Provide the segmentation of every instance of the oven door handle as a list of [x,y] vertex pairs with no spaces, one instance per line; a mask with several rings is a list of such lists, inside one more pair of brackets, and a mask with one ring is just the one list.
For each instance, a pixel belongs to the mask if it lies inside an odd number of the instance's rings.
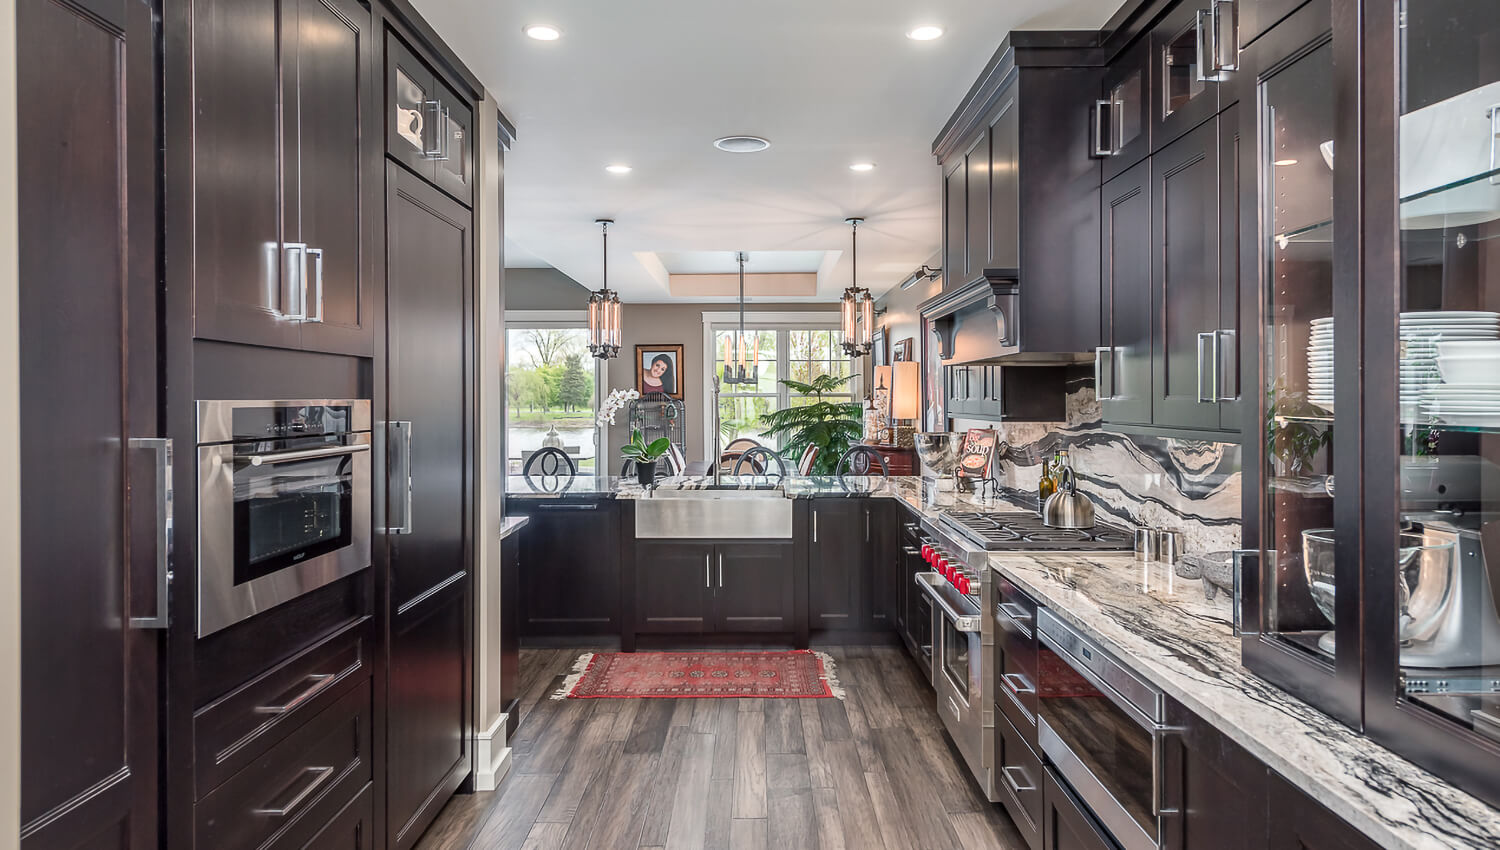
[[980,616],[961,614],[946,601],[937,591],[937,583],[944,580],[934,574],[926,572],[914,573],[915,583],[923,588],[927,594],[938,606],[952,623],[955,630],[962,633],[971,634],[979,633],[981,629]]
[[315,449],[297,450],[248,456],[243,459],[253,466],[258,466],[342,456],[367,452],[371,449],[368,443]]

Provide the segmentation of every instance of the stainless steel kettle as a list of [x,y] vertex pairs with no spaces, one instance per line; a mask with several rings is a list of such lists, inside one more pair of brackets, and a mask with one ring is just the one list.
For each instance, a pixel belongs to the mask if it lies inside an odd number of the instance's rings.
[[1092,528],[1095,523],[1095,513],[1093,504],[1089,498],[1077,490],[1076,475],[1071,467],[1063,467],[1058,474],[1057,490],[1043,504],[1041,513],[1044,524],[1050,527],[1068,529],[1083,529]]

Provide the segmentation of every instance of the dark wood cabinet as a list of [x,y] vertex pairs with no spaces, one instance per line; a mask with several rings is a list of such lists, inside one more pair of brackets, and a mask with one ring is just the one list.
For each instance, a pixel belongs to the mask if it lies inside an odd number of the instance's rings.
[[192,141],[195,166],[193,188],[194,333],[195,337],[270,346],[367,355],[373,350],[373,247],[379,213],[378,156],[369,117],[374,114],[370,10],[352,0],[294,0],[290,2],[216,0],[195,4],[191,36],[194,91]]
[[944,212],[944,274],[943,287],[948,290],[962,287],[967,280],[967,174],[965,157],[959,156],[950,164],[945,165],[943,188]]
[[1044,799],[1043,781],[1044,771],[1041,760],[1007,716],[997,712],[995,716],[995,767],[1001,800],[1012,820],[1032,850],[1036,850],[1042,846]]
[[714,545],[708,544],[643,542],[635,544],[635,572],[633,589],[635,602],[633,631],[644,634],[679,633],[697,634],[712,631]]
[[1182,758],[1170,760],[1181,765],[1181,779],[1186,798],[1181,817],[1167,820],[1168,829],[1180,828],[1180,834],[1169,834],[1168,846],[1186,848],[1210,847],[1225,850],[1260,850],[1267,846],[1267,768],[1255,757],[1206,721],[1184,710],[1174,701],[1168,701],[1168,723],[1179,731],[1170,741],[1180,752]]
[[1151,159],[1151,278],[1152,312],[1156,320],[1150,359],[1153,369],[1151,422],[1156,425],[1209,430],[1220,428],[1217,369],[1221,297],[1219,252],[1219,148],[1216,119],[1207,121],[1154,154]]
[[964,157],[966,196],[966,227],[965,274],[963,282],[968,283],[981,276],[988,263],[990,255],[991,147],[989,129],[985,127]]
[[715,585],[713,589],[713,628],[721,632],[771,632],[782,633],[794,631],[794,578],[790,555],[791,543],[734,543],[715,546]]
[[471,770],[471,670],[472,480],[473,362],[472,216],[467,209],[394,163],[387,167],[387,255],[388,281],[386,446],[393,462],[387,464],[384,542],[388,557],[386,765],[388,780],[385,820],[390,849],[409,849]]
[[18,426],[20,597],[19,753],[6,756],[18,773],[21,848],[153,848],[164,845],[158,831],[159,666],[167,615],[165,531],[169,449],[159,428],[157,194],[153,6],[134,0],[112,4],[22,0],[8,7],[15,23],[17,229],[19,397]]
[[914,476],[920,473],[919,461],[913,448],[887,444],[868,444],[873,448],[878,451],[886,465],[889,475],[893,477]]
[[618,543],[621,533],[620,515],[614,499],[598,498],[531,499],[515,496],[506,503],[511,514],[530,516],[530,524],[521,532],[519,626],[522,636],[557,635],[618,634],[620,625],[621,591]]
[[641,634],[761,633],[797,633],[795,570],[792,542],[689,543],[640,541],[635,544],[634,619],[631,632]]
[[1143,160],[1151,151],[1151,89],[1155,74],[1150,60],[1151,54],[1149,40],[1141,39],[1109,65],[1103,76],[1100,98],[1092,107],[1091,147],[1090,154],[1102,160],[1101,179],[1108,182]]
[[[1154,154],[1216,114],[1219,107],[1219,71],[1214,69],[1213,41],[1219,31],[1233,40],[1232,7],[1226,0],[1183,0],[1159,21],[1145,40],[1149,42],[1154,83],[1151,88],[1151,149]],[[1215,26],[1226,14],[1231,17],[1216,30]]]
[[989,195],[988,217],[989,221],[988,256],[986,268],[1020,268],[1021,197],[1020,178],[1020,110],[1014,97],[1002,102],[1000,114],[990,126],[990,157],[988,165]]
[[466,205],[472,205],[474,191],[472,127],[473,119],[472,106],[454,92],[411,47],[393,33],[388,33],[386,45],[386,147],[389,155]]
[[[529,529],[523,527],[519,532],[513,533],[501,542],[500,630],[500,709],[507,717],[507,740],[519,728],[520,714],[518,710],[519,694],[520,583],[522,542]],[[515,504],[513,500],[507,499],[507,506]]]
[[865,611],[870,630],[880,631],[897,627],[899,603],[898,577],[900,565],[898,543],[897,509],[892,501],[885,499],[865,499],[866,521],[865,525],[869,589]]
[[856,630],[864,628],[862,584],[864,576],[869,567],[865,542],[867,517],[864,500],[849,498],[820,498],[811,500],[809,508],[811,536],[808,545],[809,595],[809,627],[814,630]]
[[1109,836],[1095,821],[1084,804],[1059,780],[1051,769],[1045,769],[1043,774],[1042,817],[1042,846],[1047,850],[1113,850],[1116,846]]
[[302,850],[368,850],[375,846],[373,802],[373,784],[367,786],[355,799],[350,801],[313,839],[302,846]]
[[1101,348],[1096,352],[1096,377],[1104,421],[1111,424],[1150,424],[1152,390],[1151,235],[1150,163],[1144,160],[1104,185],[1100,201],[1102,274],[1100,292],[1102,324]]
[[1268,830],[1267,839],[1263,846],[1270,850],[1379,850],[1380,846],[1306,794],[1275,773],[1270,771],[1268,781],[1268,807],[1265,820]]
[[1235,0],[1238,27],[1238,41],[1241,49],[1249,45],[1305,4],[1308,0]]

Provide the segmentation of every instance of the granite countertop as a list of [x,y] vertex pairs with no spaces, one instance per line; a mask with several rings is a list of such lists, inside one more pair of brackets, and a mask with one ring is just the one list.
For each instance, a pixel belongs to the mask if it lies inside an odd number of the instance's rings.
[[525,526],[530,521],[530,517],[526,516],[508,516],[502,517],[499,536],[502,541],[504,540]]
[[1205,601],[1199,581],[1177,578],[1165,564],[1137,562],[1132,555],[1083,555],[1074,553],[1043,555],[992,554],[990,565],[1070,624],[1097,641],[1121,661],[1199,715],[1385,848],[1467,848],[1500,846],[1500,812],[1250,673],[1241,663],[1240,644],[1230,628],[1231,609],[1224,593],[1213,604]]

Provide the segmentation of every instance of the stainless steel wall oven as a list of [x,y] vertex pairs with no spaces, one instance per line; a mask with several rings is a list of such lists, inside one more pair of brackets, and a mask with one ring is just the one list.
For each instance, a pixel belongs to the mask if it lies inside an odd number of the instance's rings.
[[264,401],[211,400],[198,402],[198,636],[208,635],[367,567],[371,550],[370,400],[310,400]]

